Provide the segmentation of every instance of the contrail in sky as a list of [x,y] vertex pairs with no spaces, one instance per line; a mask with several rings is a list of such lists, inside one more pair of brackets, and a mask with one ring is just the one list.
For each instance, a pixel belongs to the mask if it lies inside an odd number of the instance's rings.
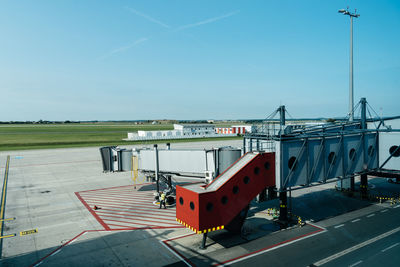
[[126,9],[135,14],[144,18],[149,21],[157,24],[165,28],[171,28],[170,26],[150,16],[140,12],[134,9],[129,7],[125,7]]
[[[203,25],[212,23],[235,15],[239,13],[240,11],[241,10],[237,10],[232,12],[215,17],[211,18],[205,20],[190,24],[179,26],[171,30],[170,32],[177,32],[196,27]],[[102,60],[111,56],[117,53],[119,53],[127,50],[132,48],[133,47],[150,39],[149,37],[143,37],[133,42],[132,44],[125,46],[120,47],[113,50],[106,55],[102,57],[99,58],[102,59]],[[172,28],[168,25],[160,21],[145,14],[141,13],[134,9],[133,8],[125,7],[128,10],[133,13],[146,19],[147,20],[157,24],[165,28],[171,29]]]
[[207,24],[212,23],[219,20],[230,17],[239,13],[240,11],[238,10],[233,12],[232,12],[219,16],[211,18],[195,23],[184,25],[176,28],[174,31],[179,31],[191,28],[196,27]]
[[119,53],[127,50],[130,49],[135,46],[148,40],[148,38],[144,37],[135,41],[129,45],[124,46],[117,48],[113,50],[107,54],[99,58],[99,59],[103,60],[117,53]]

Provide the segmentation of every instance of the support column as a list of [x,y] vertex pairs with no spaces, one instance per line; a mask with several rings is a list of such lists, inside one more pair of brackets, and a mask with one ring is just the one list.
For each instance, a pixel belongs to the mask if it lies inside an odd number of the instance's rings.
[[350,191],[353,192],[355,191],[355,177],[353,174],[350,179]]
[[172,180],[171,175],[167,175],[167,179],[168,187],[172,192]]
[[268,187],[267,190],[268,200],[271,200],[277,198],[277,194],[276,187]]
[[267,200],[267,188],[266,188],[264,189],[263,189],[257,197],[257,202],[263,202]]
[[203,236],[202,242],[200,248],[201,249],[205,249],[206,247],[206,245],[207,233],[204,233]]
[[154,144],[155,158],[155,172],[156,186],[157,194],[159,191],[159,165],[158,152],[158,148],[157,144]]
[[367,199],[368,197],[368,178],[367,174],[361,174],[361,180],[360,184],[361,198],[363,199]]
[[280,203],[280,209],[279,220],[282,222],[287,222],[288,218],[287,200],[287,192],[285,191],[279,193]]

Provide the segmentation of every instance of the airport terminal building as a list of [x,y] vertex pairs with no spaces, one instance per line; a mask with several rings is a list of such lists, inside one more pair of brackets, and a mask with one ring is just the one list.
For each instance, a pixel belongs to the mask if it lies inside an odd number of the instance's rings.
[[145,131],[139,131],[136,133],[128,133],[128,137],[126,140],[156,140],[179,139],[196,138],[217,137],[230,136],[234,136],[237,134],[217,134],[215,130],[215,126],[211,124],[174,124],[174,130]]

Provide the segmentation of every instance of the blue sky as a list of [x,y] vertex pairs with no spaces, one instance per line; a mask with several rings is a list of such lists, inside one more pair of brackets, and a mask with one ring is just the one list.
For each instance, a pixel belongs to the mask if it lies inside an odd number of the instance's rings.
[[0,90],[1,96],[0,121],[19,120],[126,120],[149,119],[211,119],[264,118],[283,103],[293,117],[345,117],[348,109],[349,59],[349,18],[336,12],[342,8],[356,9],[361,15],[354,23],[354,94],[355,103],[363,96],[377,112],[385,116],[400,115],[400,1],[271,1],[267,0],[241,1],[188,1],[184,0],[136,1],[59,0],[55,1],[2,1],[0,11]]

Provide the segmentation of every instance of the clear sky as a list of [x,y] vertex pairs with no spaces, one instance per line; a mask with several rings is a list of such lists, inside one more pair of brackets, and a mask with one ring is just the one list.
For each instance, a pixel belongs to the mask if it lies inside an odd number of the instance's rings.
[[355,103],[363,96],[377,112],[385,116],[400,115],[400,1],[337,1],[203,0],[199,1],[177,0],[107,1],[103,0],[11,1],[1,0],[0,5],[0,121],[19,120],[127,120],[150,119],[211,119],[264,118],[283,103],[293,117],[346,117],[348,110],[349,67],[349,17],[338,13],[338,9],[349,7],[362,15],[354,21],[354,95]]

